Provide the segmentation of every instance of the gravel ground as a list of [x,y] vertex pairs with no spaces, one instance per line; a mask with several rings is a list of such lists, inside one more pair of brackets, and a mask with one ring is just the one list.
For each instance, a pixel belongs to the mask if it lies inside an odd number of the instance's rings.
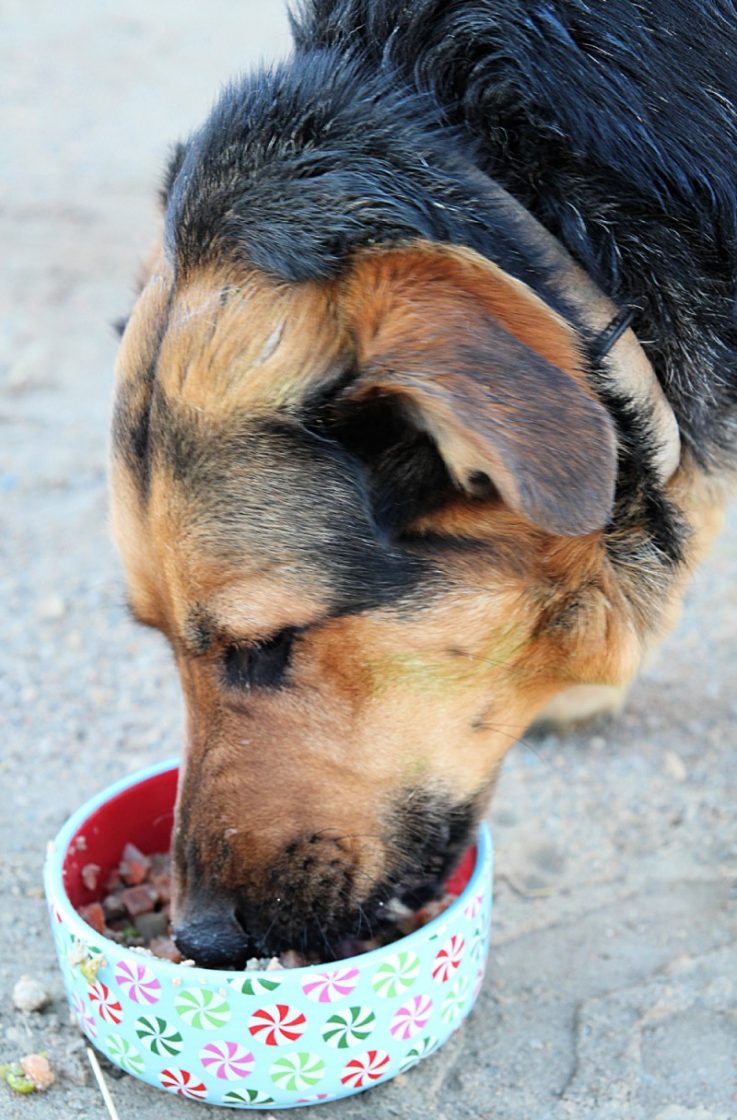
[[[77,0],[71,5],[5,0],[0,57],[2,92],[2,264],[7,290],[0,330],[0,582],[3,624],[0,668],[2,814],[0,824],[0,1061],[47,1048],[61,1076],[48,1095],[16,1099],[0,1085],[0,1117],[40,1120],[103,1116],[103,1104],[87,1072],[79,1038],[68,1022],[41,897],[40,872],[46,842],[81,801],[115,778],[178,751],[181,708],[173,668],[162,640],[131,625],[122,611],[122,583],[106,527],[105,459],[115,340],[108,324],[128,310],[137,263],[148,247],[156,221],[153,195],[166,145],[200,121],[222,80],[258,59],[286,53],[286,22],[280,2],[212,0],[208,3]],[[602,1120],[722,1120],[737,1117],[737,858],[735,741],[737,641],[737,520],[734,509],[711,557],[692,584],[681,624],[635,689],[625,715],[570,736],[538,735],[515,749],[507,764],[491,817],[496,836],[498,873],[491,968],[478,1005],[465,1026],[439,1053],[397,1081],[319,1111],[338,1120],[399,1117],[541,1120],[594,1116]],[[208,1111],[123,1077],[111,1082],[121,1120],[194,1120]],[[24,1015],[12,1009],[11,990],[21,972],[37,977],[54,997],[46,1012]]]

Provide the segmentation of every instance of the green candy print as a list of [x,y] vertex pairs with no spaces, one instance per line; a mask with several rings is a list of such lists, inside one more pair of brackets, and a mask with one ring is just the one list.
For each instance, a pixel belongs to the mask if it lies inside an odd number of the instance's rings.
[[460,1016],[469,993],[470,986],[470,982],[468,978],[464,976],[457,981],[450,990],[443,1002],[441,1009],[441,1019],[447,1023],[452,1023]]
[[420,1060],[428,1055],[435,1049],[438,1044],[438,1040],[433,1036],[429,1035],[413,1046],[400,1063],[400,1071],[403,1072],[415,1065]]
[[120,1066],[129,1073],[140,1074],[144,1071],[145,1063],[136,1049],[126,1039],[112,1033],[107,1040],[106,1047],[108,1055],[112,1061]]
[[477,926],[474,931],[471,941],[469,953],[470,959],[478,963],[484,957],[486,949],[486,932],[483,927]]
[[352,1007],[329,1016],[322,1029],[322,1037],[331,1047],[343,1049],[348,1048],[366,1040],[372,1033],[376,1020],[375,1014],[368,1007]]
[[232,1091],[228,1092],[223,1099],[223,1103],[235,1105],[240,1104],[251,1104],[270,1105],[274,1104],[273,1098],[258,1090],[250,1090]]
[[372,978],[371,982],[374,990],[380,996],[384,998],[393,998],[407,990],[415,981],[420,973],[420,962],[418,957],[413,951],[404,951],[392,956],[382,964]]
[[182,1050],[183,1042],[181,1033],[163,1019],[155,1016],[142,1016],[136,1021],[135,1030],[138,1037],[155,1055],[174,1056]]
[[230,986],[240,993],[251,996],[266,994],[275,991],[280,985],[281,981],[256,977],[249,977],[244,980],[239,979],[230,980]]
[[286,1054],[271,1065],[269,1072],[271,1079],[278,1086],[289,1091],[302,1091],[316,1085],[324,1076],[326,1067],[324,1062],[316,1055],[305,1052]]
[[231,1018],[230,1006],[221,995],[206,989],[191,988],[185,990],[178,995],[174,1004],[177,1014],[189,1025],[197,1029],[208,1030],[221,1029]]

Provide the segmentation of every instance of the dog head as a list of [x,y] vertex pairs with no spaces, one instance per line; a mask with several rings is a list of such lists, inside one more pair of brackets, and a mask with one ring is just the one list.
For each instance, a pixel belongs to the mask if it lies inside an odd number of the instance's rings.
[[187,732],[175,823],[175,921],[183,948],[205,963],[227,963],[291,947],[329,957],[344,937],[369,935],[393,898],[417,906],[433,894],[471,839],[506,749],[554,694],[572,683],[628,680],[641,652],[628,608],[607,559],[602,532],[612,512],[618,450],[611,419],[588,386],[573,330],[531,291],[471,250],[419,241],[358,252],[340,277],[325,281],[279,283],[254,268],[204,267],[176,277],[163,255],[154,267],[125,331],[119,357],[111,478],[114,534],[126,569],[131,607],[140,621],[163,630],[174,652],[186,702]]

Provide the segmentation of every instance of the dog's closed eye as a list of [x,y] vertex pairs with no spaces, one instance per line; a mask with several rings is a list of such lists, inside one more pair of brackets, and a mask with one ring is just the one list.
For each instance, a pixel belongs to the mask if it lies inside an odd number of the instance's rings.
[[292,627],[280,632],[271,639],[248,645],[229,645],[225,651],[223,658],[224,680],[229,687],[245,690],[258,687],[274,688],[281,686],[284,682],[289,664],[290,654],[297,631]]

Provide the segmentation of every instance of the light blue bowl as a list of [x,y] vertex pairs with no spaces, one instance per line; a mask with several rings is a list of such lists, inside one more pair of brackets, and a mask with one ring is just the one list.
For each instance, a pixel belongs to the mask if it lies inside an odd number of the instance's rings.
[[[237,1108],[291,1107],[347,1097],[404,1072],[442,1045],[469,1013],[481,987],[488,951],[492,895],[492,843],[488,827],[482,823],[477,839],[475,865],[464,891],[446,911],[417,931],[385,947],[330,964],[282,970],[241,972],[185,967],[125,948],[98,934],[82,920],[70,902],[65,884],[65,861],[92,818],[107,802],[178,767],[174,759],[125,778],[86,803],[68,820],[50,846],[43,874],[54,939],[70,1005],[80,1027],[96,1048],[125,1071],[161,1089],[189,1098]],[[95,827],[85,839],[84,860],[95,862]],[[129,820],[132,841],[137,839],[135,820]]]

